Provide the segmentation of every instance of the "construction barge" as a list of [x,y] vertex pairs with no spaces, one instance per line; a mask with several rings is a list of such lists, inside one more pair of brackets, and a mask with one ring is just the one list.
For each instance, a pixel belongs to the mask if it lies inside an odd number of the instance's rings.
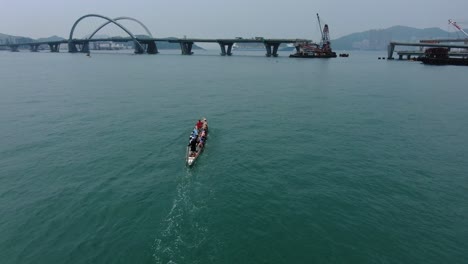
[[291,55],[288,57],[295,58],[335,58],[337,57],[336,53],[332,51],[330,39],[329,34],[329,29],[327,24],[324,25],[323,30],[321,28],[321,24],[319,15],[317,12],[317,17],[319,25],[321,32],[322,39],[320,44],[317,44],[310,41],[304,41],[295,43],[296,53]]
[[421,61],[425,64],[436,65],[455,65],[468,66],[468,57],[457,58],[451,57],[449,55],[449,49],[447,48],[430,48],[425,51],[424,56],[418,58],[417,60]]

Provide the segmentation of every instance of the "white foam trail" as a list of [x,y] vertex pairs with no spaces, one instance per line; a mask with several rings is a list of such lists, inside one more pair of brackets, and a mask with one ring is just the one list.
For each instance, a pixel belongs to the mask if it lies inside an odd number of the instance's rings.
[[[177,186],[177,194],[175,198],[171,209],[166,217],[162,220],[160,224],[162,231],[156,236],[154,246],[154,258],[157,264],[168,263],[174,264],[181,263],[196,263],[196,260],[187,260],[184,256],[191,255],[186,253],[196,249],[202,245],[206,238],[207,228],[197,220],[200,209],[194,203],[192,199],[192,192],[194,181],[189,169],[186,176],[182,178],[180,182]],[[197,201],[198,204],[203,201]]]

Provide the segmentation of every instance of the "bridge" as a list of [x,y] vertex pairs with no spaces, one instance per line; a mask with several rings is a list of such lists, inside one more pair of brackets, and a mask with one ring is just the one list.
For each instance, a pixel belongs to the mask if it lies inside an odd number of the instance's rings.
[[[415,56],[423,54],[422,48],[427,47],[433,47],[446,48],[450,49],[455,48],[468,49],[468,44],[442,44],[448,42],[461,42],[468,43],[468,39],[436,39],[434,40],[422,40],[418,43],[410,42],[390,42],[388,46],[388,59],[393,59],[393,55],[395,51],[395,46],[413,46],[420,47],[420,51],[397,51],[398,56],[399,54],[399,59],[402,59],[405,55],[409,60],[413,55]],[[466,56],[467,52],[450,52],[450,55],[459,56]]]
[[[76,20],[71,29],[68,40],[53,41],[6,44],[0,44],[0,47],[8,47],[11,51],[15,52],[19,51],[19,47],[23,46],[29,47],[30,51],[34,52],[38,52],[41,45],[48,45],[51,52],[59,52],[61,44],[68,44],[68,52],[73,53],[89,53],[90,49],[89,44],[93,42],[101,42],[105,41],[120,42],[134,42],[135,54],[155,54],[159,53],[156,42],[160,42],[179,43],[182,55],[193,55],[192,47],[194,43],[215,43],[219,44],[221,50],[220,55],[225,56],[232,56],[232,48],[235,43],[262,43],[265,47],[267,57],[274,56],[278,56],[278,49],[281,43],[294,43],[312,40],[300,39],[267,39],[261,38],[247,39],[243,38],[221,39],[185,38],[154,38],[146,26],[141,22],[136,19],[129,17],[123,17],[111,18],[97,14],[87,14]],[[87,38],[78,39],[73,37],[75,29],[80,22],[85,19],[92,17],[102,18],[105,22],[94,30]],[[107,38],[93,38],[97,32],[109,24],[115,25],[124,31],[129,37]],[[139,24],[146,32],[148,36],[142,37],[137,37],[119,22],[121,20],[130,20]]]

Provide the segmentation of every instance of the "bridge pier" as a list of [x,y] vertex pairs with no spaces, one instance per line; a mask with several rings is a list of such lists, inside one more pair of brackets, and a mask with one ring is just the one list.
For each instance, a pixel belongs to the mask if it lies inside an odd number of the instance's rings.
[[147,43],[146,52],[149,54],[155,54],[159,53],[157,48],[156,41],[151,41]]
[[192,50],[193,44],[193,42],[183,41],[180,42],[180,43],[182,55],[191,55],[193,54]]
[[[69,42],[68,45],[68,52],[70,53],[74,53],[78,52],[78,50],[76,45],[77,44],[73,42]],[[50,43],[49,45],[51,49],[51,52],[53,52],[52,50],[52,46]]]
[[11,45],[9,46],[12,52],[19,52],[19,45]]
[[134,49],[135,49],[134,53],[137,54],[144,54],[145,52],[145,46],[147,46],[143,43],[140,43],[136,41],[134,41]]
[[90,51],[89,46],[89,42],[83,42],[81,45],[81,47],[80,52],[83,53],[89,53]]
[[[68,45],[68,49],[70,53],[78,53],[76,52],[84,53],[88,53],[90,52],[89,45],[89,41],[85,41],[83,42],[78,42],[80,43],[74,42],[69,42]],[[49,43],[49,45],[51,52],[59,52],[59,50],[60,44]]]
[[[223,56],[227,56],[225,55],[231,56],[232,54],[232,48],[234,43],[232,42],[218,42],[219,46],[220,44],[221,51],[220,55]],[[227,46],[227,50],[226,48]]]
[[282,43],[276,42],[266,42],[264,43],[266,50],[266,56],[269,57],[274,56],[272,57],[277,57],[278,55],[277,50],[278,52],[279,45]]
[[146,42],[141,42],[139,46],[136,42],[135,45],[135,54],[144,54],[145,52],[148,54],[155,54],[159,53],[157,48],[156,41],[144,41]]
[[391,60],[393,59],[393,55],[395,47],[396,46],[392,43],[391,42],[388,46],[388,54],[387,59]]
[[30,47],[30,51],[33,52],[38,52],[38,49],[40,45],[36,44],[35,46],[35,44],[31,44]]
[[59,52],[60,46],[60,44],[58,43],[48,43],[50,50],[50,52],[55,52],[53,53]]

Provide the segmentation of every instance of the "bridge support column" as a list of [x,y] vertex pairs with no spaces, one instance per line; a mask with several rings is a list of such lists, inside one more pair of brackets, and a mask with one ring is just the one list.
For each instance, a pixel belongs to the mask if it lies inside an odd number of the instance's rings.
[[271,57],[272,53],[272,48],[270,43],[265,42],[264,44],[266,49],[266,54],[264,54],[268,57]]
[[182,55],[191,55],[193,54],[192,50],[193,42],[188,42],[182,41],[184,42],[180,42],[181,49]]
[[134,53],[137,54],[144,54],[145,52],[145,47],[146,45],[142,43],[140,44],[139,42],[135,41],[134,42],[134,49],[135,49]]
[[220,55],[223,56],[227,55],[226,54],[226,50],[225,45],[220,43],[219,46],[220,44],[221,51]]
[[157,48],[156,41],[151,41],[147,43],[146,53],[147,52],[149,54],[155,54],[159,53]]
[[60,44],[56,43],[50,43],[48,44],[50,48],[50,52],[55,52],[53,53],[59,52]]
[[275,43],[271,46],[273,46],[273,50],[272,54],[274,57],[278,57],[278,50],[280,43]]
[[82,43],[80,51],[82,53],[89,53],[90,51],[89,46],[89,42],[86,42]]
[[12,52],[19,52],[19,45],[11,45],[9,46]]
[[[228,42],[218,42],[219,46],[220,44],[221,51],[220,55],[224,56],[226,55],[231,56],[232,54],[232,48],[234,43]],[[227,50],[226,48],[227,46]]]
[[[78,51],[76,44],[77,43],[72,42],[69,42],[68,45],[68,52],[73,53],[79,52]],[[49,45],[51,49],[51,53],[52,51],[53,53],[52,46],[50,43]]]
[[227,55],[230,56],[232,55],[232,48],[234,43],[231,43],[227,45],[228,49],[227,50]]
[[272,57],[277,57],[278,55],[277,50],[278,52],[279,45],[282,43],[276,42],[266,42],[264,43],[266,50],[266,56],[269,57],[274,56]]
[[395,47],[396,46],[392,43],[391,42],[388,46],[388,54],[387,59],[391,60],[393,59],[393,55]]
[[30,51],[33,52],[38,52],[39,45],[35,45],[33,44],[31,45],[30,46]]

